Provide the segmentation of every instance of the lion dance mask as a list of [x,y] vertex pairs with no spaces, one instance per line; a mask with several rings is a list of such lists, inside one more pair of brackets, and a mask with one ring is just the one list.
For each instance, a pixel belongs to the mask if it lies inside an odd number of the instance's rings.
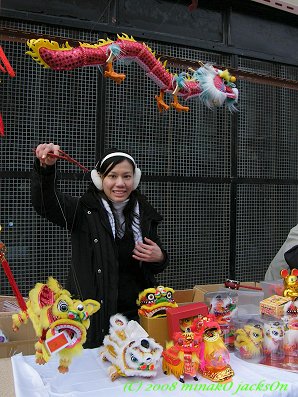
[[45,364],[51,357],[49,346],[49,341],[52,341],[61,334],[65,335],[67,342],[66,346],[59,351],[60,360],[58,370],[62,373],[66,373],[72,360],[72,357],[82,352],[82,346],[86,340],[87,330],[90,325],[90,321],[89,317],[100,309],[100,305],[97,301],[90,299],[83,301],[72,299],[70,292],[62,288],[54,278],[49,277],[47,284],[37,283],[33,289],[29,292],[29,299],[26,304],[27,306],[27,311],[22,311],[12,316],[14,331],[17,331],[22,323],[26,323],[30,319],[37,335],[39,339],[35,346],[36,353],[35,356],[37,364]]
[[140,293],[137,301],[137,305],[141,307],[139,307],[138,314],[147,317],[152,317],[156,318],[161,317],[165,317],[167,308],[171,308],[178,307],[178,305],[173,298],[174,290],[171,288],[160,286],[156,288],[150,288],[146,289]]
[[100,355],[104,361],[108,361],[112,364],[108,370],[111,380],[113,381],[121,376],[128,377],[134,376],[151,377],[156,375],[156,366],[162,354],[162,346],[156,343],[136,321],[129,321],[121,314],[116,314],[110,318],[110,327],[109,334],[105,336],[102,347],[100,350]]

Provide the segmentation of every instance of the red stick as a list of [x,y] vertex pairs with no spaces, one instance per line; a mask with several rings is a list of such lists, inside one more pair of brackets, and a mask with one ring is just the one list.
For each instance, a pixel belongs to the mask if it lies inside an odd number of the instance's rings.
[[[60,155],[53,154],[55,153],[49,152],[47,155],[50,157],[65,160],[76,165],[84,171],[87,172],[89,172],[89,170],[77,161],[61,150],[59,150]],[[36,149],[33,149],[34,154],[36,151]]]
[[[4,65],[6,70],[10,76],[11,77],[15,77],[15,75],[16,75],[5,54],[1,46],[0,47],[0,58],[2,61]],[[2,68],[3,70],[3,67]]]
[[[9,265],[3,253],[0,250],[0,257],[1,263],[9,282],[12,288],[13,292],[22,311],[27,311],[27,307],[25,302],[20,292],[16,282],[12,273]],[[2,243],[4,247],[4,245],[2,242],[1,245]]]
[[4,125],[1,113],[0,114],[0,136],[4,136]]
[[234,289],[238,290],[240,287],[243,288],[255,290],[261,290],[262,292],[262,288],[258,287],[244,285],[240,284],[240,282],[239,281],[227,279],[224,284],[226,288]]

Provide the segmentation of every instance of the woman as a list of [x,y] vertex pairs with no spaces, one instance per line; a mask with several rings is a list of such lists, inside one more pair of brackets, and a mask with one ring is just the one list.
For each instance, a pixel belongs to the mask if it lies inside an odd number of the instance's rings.
[[110,316],[119,312],[131,319],[136,318],[137,314],[136,300],[140,291],[155,285],[155,274],[162,272],[168,264],[167,254],[162,247],[157,232],[157,227],[162,218],[141,194],[136,189],[140,180],[141,173],[134,160],[128,153],[111,150],[106,153],[99,163],[98,169],[91,172],[92,183],[85,194],[79,199],[59,192],[55,186],[57,158],[53,158],[49,153],[59,155],[59,145],[49,144],[40,144],[36,150],[36,159],[32,179],[32,203],[37,213],[58,225],[66,228],[71,232],[72,252],[72,264],[67,288],[82,299],[97,299],[101,304],[101,310],[92,317],[85,347],[92,348],[101,345],[104,335],[108,333]]

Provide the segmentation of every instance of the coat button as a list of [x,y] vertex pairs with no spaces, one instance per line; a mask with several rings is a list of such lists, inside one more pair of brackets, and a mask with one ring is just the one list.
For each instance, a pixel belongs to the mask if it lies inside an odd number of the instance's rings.
[[101,269],[100,268],[96,271],[100,274],[101,273]]
[[92,211],[87,211],[87,215],[88,213],[90,216],[91,212]]
[[103,300],[101,298],[100,303],[103,304]]
[[94,243],[98,243],[98,239],[96,237],[94,240]]

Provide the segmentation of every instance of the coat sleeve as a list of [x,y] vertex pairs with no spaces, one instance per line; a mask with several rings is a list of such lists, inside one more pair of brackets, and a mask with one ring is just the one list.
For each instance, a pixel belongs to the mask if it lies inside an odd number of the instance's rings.
[[31,176],[31,201],[34,208],[39,215],[57,225],[68,229],[73,230],[77,205],[79,199],[62,193],[57,189],[56,182],[56,176],[57,174],[56,165],[44,168],[39,165],[38,159],[36,159]]

